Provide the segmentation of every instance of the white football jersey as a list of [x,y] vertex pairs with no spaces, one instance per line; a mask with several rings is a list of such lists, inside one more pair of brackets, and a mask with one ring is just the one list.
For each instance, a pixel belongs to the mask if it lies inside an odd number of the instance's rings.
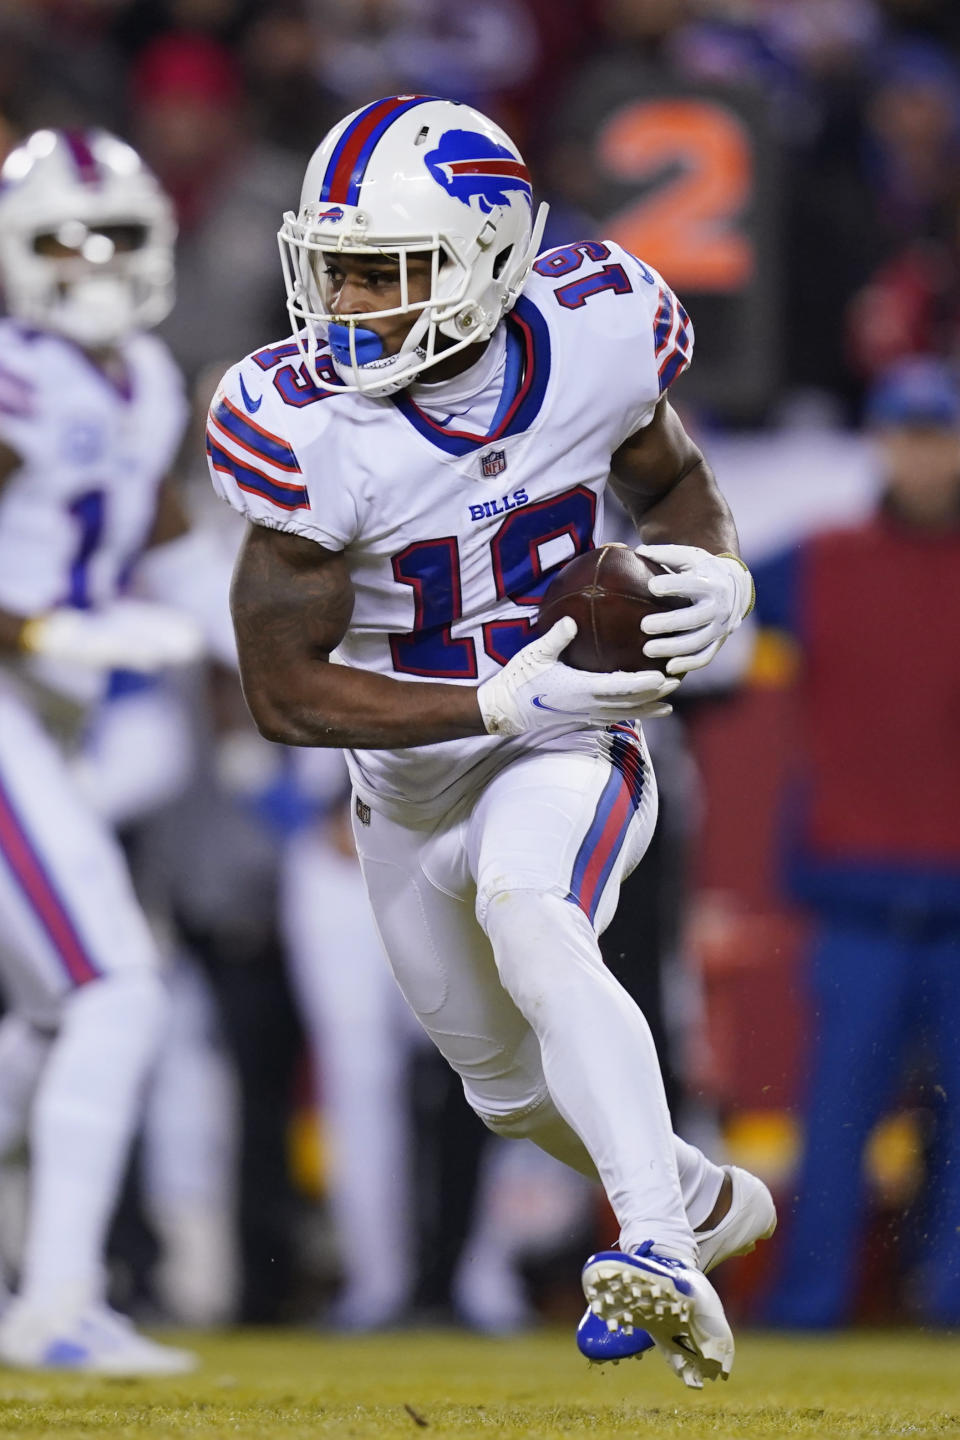
[[[164,344],[152,335],[138,333],[120,346],[129,382],[121,388],[97,368],[79,347],[51,332],[26,329],[9,319],[0,321],[0,439],[24,461],[0,491],[0,608],[31,616],[62,605],[93,609],[114,600],[144,547],[154,520],[159,487],[178,449],[188,414],[182,378]],[[88,698],[100,684],[81,668],[13,659],[7,669],[28,670],[54,688]]]
[[[345,554],[356,594],[351,626],[337,654],[342,663],[407,679],[475,684],[495,672],[529,639],[541,597],[556,567],[595,544],[612,455],[629,436],[650,422],[661,395],[690,362],[694,333],[684,309],[658,274],[612,242],[589,241],[548,251],[538,259],[521,296],[474,371],[444,384],[417,385],[384,399],[340,392],[330,360],[317,363],[330,388],[313,385],[293,340],[259,350],[229,371],[212,402],[206,443],[214,487],[252,522],[297,534]],[[514,752],[571,733],[562,726],[509,740],[479,737],[396,751],[356,751],[348,757],[360,795],[388,809],[390,800],[419,803],[426,813],[450,806],[466,788]],[[463,395],[475,373],[475,395]]]

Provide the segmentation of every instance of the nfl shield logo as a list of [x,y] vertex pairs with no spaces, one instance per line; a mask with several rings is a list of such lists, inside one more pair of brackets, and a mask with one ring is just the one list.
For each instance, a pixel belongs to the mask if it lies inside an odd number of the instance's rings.
[[501,449],[489,452],[482,457],[481,464],[481,470],[484,478],[492,478],[504,472],[507,466],[505,451]]

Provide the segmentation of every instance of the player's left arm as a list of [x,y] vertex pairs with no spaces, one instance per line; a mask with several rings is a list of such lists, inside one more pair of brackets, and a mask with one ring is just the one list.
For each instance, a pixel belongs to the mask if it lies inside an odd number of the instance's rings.
[[702,453],[687,433],[666,396],[657,405],[650,423],[630,436],[613,455],[611,486],[637,527],[643,542],[638,552],[666,566],[671,573],[651,579],[651,594],[687,597],[687,607],[647,616],[642,628],[653,637],[644,647],[646,655],[668,658],[667,672],[678,676],[707,664],[729,633],[739,625],[753,606],[753,583],[748,569],[739,557],[738,537],[731,512]]
[[210,528],[193,524],[176,478],[170,475],[160,485],[152,525],[136,573],[136,590],[149,600],[177,608],[192,618],[202,633],[210,656],[231,668],[236,665],[236,652],[229,606],[229,593],[232,570],[232,555]]

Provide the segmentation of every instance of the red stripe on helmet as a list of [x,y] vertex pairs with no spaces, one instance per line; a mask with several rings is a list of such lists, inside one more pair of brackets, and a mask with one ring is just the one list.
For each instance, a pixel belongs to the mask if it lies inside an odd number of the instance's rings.
[[376,104],[355,123],[355,128],[346,143],[329,184],[329,190],[325,198],[336,202],[347,203],[351,177],[364,145],[377,126],[408,101],[410,97],[396,98],[391,97]]
[[100,169],[86,135],[80,130],[67,130],[62,132],[63,138],[69,150],[74,165],[82,182],[89,185],[96,185],[100,183],[101,177]]

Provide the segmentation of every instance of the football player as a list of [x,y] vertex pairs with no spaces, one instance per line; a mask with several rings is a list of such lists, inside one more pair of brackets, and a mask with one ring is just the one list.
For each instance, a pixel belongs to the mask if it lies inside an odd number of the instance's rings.
[[[400,95],[363,107],[335,126],[308,163],[298,214],[287,213],[279,235],[294,336],[250,355],[228,372],[211,406],[207,446],[215,488],[251,521],[234,575],[233,610],[247,700],[262,734],[287,744],[347,747],[354,788],[356,842],[372,906],[396,979],[421,1023],[462,1079],[467,1100],[495,1133],[525,1137],[603,1184],[621,1228],[620,1249],[591,1256],[582,1275],[589,1306],[578,1339],[594,1359],[637,1353],[655,1343],[688,1385],[729,1373],[735,1346],[718,1297],[702,1270],[770,1233],[776,1220],[767,1188],[740,1170],[726,1173],[672,1134],[656,1056],[644,1016],[603,967],[596,938],[614,911],[621,879],[643,856],[656,818],[656,787],[638,720],[664,713],[683,673],[706,663],[751,607],[752,587],[727,506],[666,396],[692,355],[691,321],[660,275],[613,243],[588,240],[537,255],[546,208],[533,215],[529,172],[509,136],[472,108],[440,99]],[[647,651],[668,669],[597,675],[571,670],[560,658],[576,629],[568,618],[534,639],[538,600],[556,567],[593,544],[610,475],[650,555],[671,567],[651,588],[690,600],[688,608],[646,619]]]
[[177,609],[122,596],[139,553],[164,531],[175,554],[180,521],[160,500],[162,479],[180,443],[187,410],[181,379],[164,345],[144,332],[164,317],[172,301],[174,223],[169,202],[132,148],[104,132],[34,133],[7,158],[0,183],[0,272],[8,317],[0,322],[0,974],[8,1011],[0,1026],[0,1149],[10,1148],[28,1126],[31,1167],[28,1221],[19,1292],[0,1321],[0,1360],[10,1365],[123,1374],[173,1373],[192,1368],[193,1356],[144,1338],[104,1303],[104,1238],[123,1173],[144,1079],[158,1041],[166,1003],[154,945],[114,836],[88,805],[68,766],[69,741],[115,667],[147,672],[192,660],[200,651],[198,626]]

